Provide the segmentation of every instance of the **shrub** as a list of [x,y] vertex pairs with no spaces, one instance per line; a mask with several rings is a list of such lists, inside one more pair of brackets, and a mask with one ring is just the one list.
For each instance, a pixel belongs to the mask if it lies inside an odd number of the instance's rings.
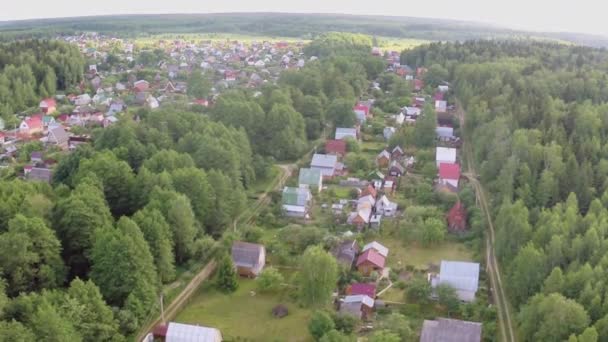
[[284,284],[284,278],[280,272],[276,268],[272,267],[266,267],[257,278],[256,281],[257,287],[260,292],[272,292],[277,291],[280,287],[283,282]]
[[313,338],[318,341],[322,337],[327,333],[335,328],[334,322],[328,313],[321,311],[317,311],[313,313],[308,325],[309,331]]

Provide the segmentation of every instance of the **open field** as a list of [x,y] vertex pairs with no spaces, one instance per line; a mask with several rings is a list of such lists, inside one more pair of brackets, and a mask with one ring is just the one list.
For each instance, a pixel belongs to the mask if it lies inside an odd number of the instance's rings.
[[[216,290],[211,283],[203,286],[193,298],[190,303],[176,318],[176,322],[196,324],[215,327],[221,330],[225,338],[233,339],[238,337],[253,341],[279,341],[302,342],[312,341],[307,329],[307,325],[311,312],[298,306],[289,299],[285,293],[279,294],[268,294],[252,293],[255,289],[255,280],[241,279],[239,283],[239,288],[234,294],[225,294]],[[289,310],[289,315],[281,319],[273,317],[271,311],[278,304],[285,304]]]
[[472,255],[465,245],[461,243],[446,241],[439,245],[427,248],[413,244],[404,245],[398,238],[382,236],[376,240],[389,248],[390,252],[387,260],[389,267],[403,268],[407,265],[411,265],[418,269],[426,269],[429,263],[438,264],[443,260],[468,261],[472,261]]

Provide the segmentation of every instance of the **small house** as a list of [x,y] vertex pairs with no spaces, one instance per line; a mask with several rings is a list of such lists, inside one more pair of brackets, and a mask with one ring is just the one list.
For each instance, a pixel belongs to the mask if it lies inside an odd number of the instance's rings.
[[30,153],[30,161],[34,163],[41,163],[43,160],[43,153],[39,151],[35,151]]
[[358,104],[353,109],[354,112],[358,122],[361,123],[367,122],[366,121],[369,115],[370,108],[366,105]]
[[285,187],[282,194],[282,206],[286,216],[291,217],[296,217],[303,218],[307,217],[309,211],[310,203],[312,199],[312,195],[309,189],[301,188]]
[[394,160],[394,161],[390,163],[389,170],[389,175],[395,177],[401,177],[405,172],[405,168],[398,161]]
[[351,315],[360,319],[370,319],[373,312],[374,303],[374,299],[368,296],[364,295],[350,295],[345,297],[342,301],[340,305],[340,314]]
[[360,249],[358,244],[356,240],[347,240],[342,242],[333,249],[332,248],[332,253],[336,259],[339,263],[345,266],[349,269],[351,268]]
[[386,150],[381,151],[379,154],[376,158],[376,163],[378,167],[383,168],[388,166],[390,162],[391,156]]
[[149,82],[145,80],[139,80],[135,82],[134,81],[133,87],[136,93],[137,92],[145,92],[149,90],[150,86]]
[[438,113],[443,113],[447,112],[447,101],[441,100],[437,100],[439,101],[435,101],[435,111]]
[[443,163],[448,163],[452,164],[456,163],[456,157],[457,151],[455,148],[437,147],[436,150],[436,165],[439,169],[440,164]]
[[376,272],[380,273],[384,268],[386,260],[386,257],[381,254],[375,249],[366,249],[358,258],[356,264],[357,269],[361,274],[365,276],[370,276],[371,272]]
[[35,115],[22,120],[19,126],[19,133],[27,135],[33,135],[38,133],[42,133],[44,129],[43,124],[42,115]]
[[441,261],[440,272],[438,275],[430,275],[429,278],[432,288],[436,288],[439,285],[446,284],[454,288],[459,299],[464,302],[473,302],[475,299],[476,293],[478,289],[480,267],[479,263],[454,261]]
[[46,98],[48,99],[44,99],[40,102],[39,107],[42,113],[45,114],[52,114],[56,111],[57,107],[57,104],[55,99],[51,98]]
[[249,277],[257,277],[261,272],[265,265],[266,253],[265,247],[263,245],[238,241],[233,243],[231,253],[232,259],[237,269],[239,275]]
[[376,203],[375,207],[376,209],[376,213],[380,214],[384,216],[391,217],[395,215],[397,210],[397,203],[392,202],[384,195],[381,196]]
[[424,320],[420,338],[420,342],[441,342],[445,341],[472,342],[480,342],[482,334],[482,323],[465,321],[454,319],[438,318],[435,320]]
[[192,341],[201,342],[220,342],[223,340],[221,332],[217,329],[195,325],[185,324],[171,322],[167,325],[160,325],[154,328],[151,338],[147,341],[151,341],[157,339],[166,342],[188,342]]
[[377,196],[377,191],[375,187],[373,185],[369,184],[367,186],[363,188],[359,196],[361,198],[366,197],[364,196],[369,196],[372,198],[371,199],[375,201],[375,199]]
[[327,154],[340,156],[344,156],[346,153],[346,142],[343,140],[327,140],[325,144],[325,153]]
[[335,139],[336,140],[342,140],[347,138],[351,138],[355,140],[357,140],[357,136],[358,136],[356,128],[336,128]]
[[450,185],[456,189],[458,188],[460,176],[461,176],[460,165],[455,163],[445,163],[441,162],[439,166],[439,176],[438,183],[442,185]]
[[394,127],[385,127],[383,131],[383,135],[384,139],[388,141],[395,133],[396,131]]
[[391,159],[396,160],[397,160],[405,156],[405,154],[403,150],[400,146],[395,146],[391,152]]
[[466,213],[466,209],[462,203],[462,202],[458,201],[449,211],[447,215],[448,229],[451,232],[463,232],[466,228],[466,224],[467,218]]
[[440,126],[436,127],[436,134],[438,139],[442,141],[449,141],[454,139],[454,129],[453,127],[445,126]]
[[304,187],[315,190],[320,193],[322,189],[322,185],[323,175],[319,169],[301,168],[299,172],[299,176],[298,181],[300,187]]
[[91,96],[90,95],[85,93],[85,94],[80,95],[75,98],[74,102],[76,106],[86,106],[90,104],[92,100]]
[[314,154],[309,168],[319,170],[324,177],[330,178],[335,175],[338,168],[338,161],[336,155],[320,154]]
[[26,179],[29,181],[38,181],[42,182],[51,183],[52,177],[52,170],[45,167],[32,167],[28,174],[27,173]]
[[449,86],[447,85],[439,85],[437,89],[438,89],[439,92],[443,93],[447,93],[449,90]]
[[375,250],[379,253],[384,257],[386,258],[388,256],[389,250],[388,248],[376,241],[367,244],[363,247],[362,251],[364,252],[371,249]]
[[369,297],[373,299],[376,297],[376,286],[375,284],[361,283],[353,283],[347,287],[346,292],[349,295],[364,295]]
[[47,137],[47,143],[57,146],[62,149],[68,149],[68,143],[69,137],[62,125],[52,127],[48,132]]
[[372,207],[371,206],[367,207],[360,207],[355,211],[350,213],[347,219],[347,223],[355,226],[359,230],[361,230],[369,224],[372,213]]

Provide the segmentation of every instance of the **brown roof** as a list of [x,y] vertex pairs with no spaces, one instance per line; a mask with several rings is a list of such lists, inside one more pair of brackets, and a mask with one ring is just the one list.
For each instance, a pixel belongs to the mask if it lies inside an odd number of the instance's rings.
[[346,152],[346,142],[343,140],[327,140],[325,146],[325,152],[328,153],[334,153],[345,154]]

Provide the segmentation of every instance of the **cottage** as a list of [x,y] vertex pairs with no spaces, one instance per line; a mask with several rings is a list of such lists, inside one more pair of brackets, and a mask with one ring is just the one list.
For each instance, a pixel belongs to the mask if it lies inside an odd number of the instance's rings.
[[396,124],[398,125],[402,125],[404,122],[406,118],[406,116],[401,112],[393,116],[394,119]]
[[286,216],[291,217],[295,217],[304,218],[308,216],[309,207],[312,199],[312,195],[309,189],[301,188],[285,187],[282,194],[282,206]]
[[334,176],[338,167],[337,155],[318,154],[314,154],[311,163],[310,168],[318,170],[322,173],[323,177],[330,178]]
[[357,140],[357,135],[358,137],[357,130],[354,128],[336,128],[335,139],[336,140],[342,140],[347,138],[351,138],[355,140]]
[[396,131],[394,127],[385,127],[383,131],[383,135],[384,139],[388,141],[395,133]]
[[447,284],[454,288],[459,299],[464,302],[473,302],[478,288],[480,264],[478,263],[453,261],[441,261],[440,272],[438,275],[431,275],[430,277],[431,286],[435,289],[438,285]]
[[150,109],[155,109],[159,107],[160,105],[158,100],[154,97],[150,95],[146,98],[146,106]]
[[233,243],[231,253],[233,262],[237,268],[239,275],[249,277],[257,277],[265,266],[266,251],[264,245],[238,241]]
[[48,131],[47,138],[47,143],[57,146],[63,149],[67,149],[68,145],[69,136],[68,135],[63,127],[64,126],[55,126]]
[[55,118],[52,116],[48,115],[44,115],[42,116],[43,128],[45,128],[45,129],[55,124]]
[[438,318],[435,320],[424,320],[420,340],[420,342],[481,342],[482,327],[482,323],[472,322],[453,319],[442,318]]
[[200,326],[170,322],[168,325],[160,325],[155,328],[152,334],[150,341],[153,339],[163,340],[166,342],[221,342],[223,339],[221,333],[218,329]]
[[436,150],[436,165],[439,169],[440,164],[443,163],[447,163],[452,164],[456,163],[456,149],[454,148],[437,147]]
[[383,196],[376,202],[376,213],[380,214],[384,216],[390,217],[394,216],[397,210],[397,203],[391,202],[385,195],[381,195]]
[[364,295],[349,295],[344,298],[340,306],[340,313],[346,315],[351,315],[360,319],[367,319],[371,317],[373,310],[374,304],[374,300],[368,296]]
[[319,169],[301,168],[299,174],[299,186],[308,188],[312,190],[316,190],[317,192],[321,192],[322,188],[322,184],[323,176]]
[[137,92],[145,92],[149,90],[150,86],[149,82],[145,80],[139,80],[135,82],[134,81],[133,87],[136,93]]
[[454,139],[454,129],[453,127],[445,126],[439,126],[437,127],[436,128],[436,134],[438,139],[442,141],[449,141],[453,139]]
[[449,90],[449,86],[447,85],[439,85],[437,89],[438,89],[439,92],[443,93],[447,93]]
[[391,176],[398,177],[402,176],[405,172],[405,168],[398,161],[394,160],[394,161],[390,163],[389,170],[389,175]]
[[39,151],[35,151],[30,154],[30,161],[34,163],[39,163],[43,161],[43,153]]
[[341,243],[335,247],[332,251],[332,253],[336,259],[339,263],[345,266],[349,269],[351,268],[360,249],[358,244],[356,240],[346,240]]
[[419,79],[414,79],[414,90],[416,91],[420,91],[424,88],[424,84],[423,80]]
[[[374,199],[374,202],[377,195],[377,191],[375,187],[373,185],[369,184],[364,188],[363,188],[359,196],[361,198],[366,196],[370,196],[373,201]],[[372,203],[371,203],[372,205],[374,204]]]
[[325,144],[325,153],[327,154],[340,156],[344,156],[346,153],[346,142],[343,140],[327,140]]
[[27,173],[26,179],[29,181],[40,181],[42,182],[51,183],[52,177],[52,170],[45,167],[32,167],[28,174]]
[[370,228],[376,230],[378,230],[380,227],[382,219],[382,215],[377,213],[374,213],[370,218]]
[[381,151],[379,154],[376,158],[376,163],[378,167],[383,168],[388,166],[390,162],[391,156],[386,150]]
[[395,146],[391,152],[391,159],[396,160],[398,160],[404,156],[405,154],[403,150],[400,146]]
[[435,101],[435,111],[438,113],[443,113],[447,112],[447,101],[441,100],[437,101]]
[[29,135],[33,135],[38,133],[42,133],[44,129],[43,124],[42,115],[35,115],[25,119],[20,123],[19,130],[21,134]]
[[455,163],[440,163],[439,168],[439,176],[438,183],[442,185],[449,185],[457,190],[459,183],[461,173],[460,169],[460,165]]
[[466,230],[466,224],[467,218],[466,213],[466,209],[462,203],[462,202],[458,201],[450,210],[447,215],[448,229],[451,232],[461,232]]
[[376,297],[376,285],[374,284],[360,283],[353,283],[347,287],[346,292],[349,295],[364,295],[369,297],[373,299]]
[[360,209],[366,208],[370,208],[374,207],[376,201],[374,197],[370,194],[366,194],[368,195],[364,195],[357,200],[357,208]]
[[90,104],[92,100],[90,95],[88,94],[83,94],[76,97],[74,102],[76,106],[86,106]]
[[359,104],[353,108],[353,110],[357,119],[359,123],[364,123],[367,119],[369,115],[370,108],[365,105]]
[[40,102],[39,107],[42,113],[45,114],[52,114],[56,111],[57,107],[57,103],[56,103],[55,99],[51,98],[46,98],[48,99],[44,99]]
[[356,264],[357,269],[361,274],[365,276],[369,276],[372,272],[376,272],[380,273],[384,268],[386,260],[386,257],[381,254],[375,249],[366,249],[358,258]]
[[388,248],[376,241],[367,244],[363,247],[362,251],[364,252],[371,249],[375,250],[379,253],[384,257],[386,258],[388,256],[389,250]]

